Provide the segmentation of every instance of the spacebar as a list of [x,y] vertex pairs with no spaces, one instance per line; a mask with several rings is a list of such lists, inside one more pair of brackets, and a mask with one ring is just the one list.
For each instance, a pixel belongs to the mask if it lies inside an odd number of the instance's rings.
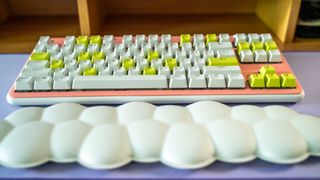
[[73,89],[147,89],[164,88],[168,88],[167,77],[164,75],[125,75],[121,76],[75,76],[73,81],[72,88]]

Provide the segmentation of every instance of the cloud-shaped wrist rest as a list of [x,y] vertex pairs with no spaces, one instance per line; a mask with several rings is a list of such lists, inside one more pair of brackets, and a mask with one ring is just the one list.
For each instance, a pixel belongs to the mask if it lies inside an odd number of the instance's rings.
[[320,118],[301,114],[282,106],[270,106],[262,108],[248,105],[229,107],[220,103],[211,101],[202,101],[184,107],[171,105],[157,106],[142,102],[134,102],[115,107],[104,106],[86,107],[72,103],[57,104],[46,108],[31,107],[21,109],[12,113],[0,122],[0,165],[17,168],[33,167],[51,161],[62,163],[73,162],[78,162],[86,167],[98,169],[108,169],[121,167],[132,161],[147,163],[160,161],[165,164],[174,168],[189,169],[202,168],[218,160],[230,163],[243,163],[253,160],[257,157],[269,162],[290,164],[301,162],[311,155],[320,157]]

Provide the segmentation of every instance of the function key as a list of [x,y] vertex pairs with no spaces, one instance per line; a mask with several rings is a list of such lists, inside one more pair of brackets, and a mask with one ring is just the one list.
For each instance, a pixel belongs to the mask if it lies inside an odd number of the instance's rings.
[[76,43],[78,44],[82,44],[87,45],[89,42],[89,37],[87,36],[78,36]]
[[100,46],[101,46],[102,42],[102,39],[100,35],[92,35],[90,38],[90,44],[96,44]]
[[103,44],[114,44],[114,36],[112,35],[105,35],[103,38]]
[[219,42],[230,42],[230,38],[229,34],[219,34]]
[[161,42],[165,44],[166,45],[170,44],[171,42],[171,35],[169,34],[162,34],[161,37]]
[[50,44],[51,43],[51,39],[50,36],[40,36],[40,37],[37,44]]
[[181,47],[183,43],[191,43],[191,38],[190,34],[181,34],[180,37],[180,45]]
[[208,46],[208,43],[213,42],[217,42],[218,40],[216,34],[207,34],[206,37],[206,43]]
[[204,38],[203,34],[194,34],[193,37],[193,41],[194,45],[198,43],[200,43],[204,42]]

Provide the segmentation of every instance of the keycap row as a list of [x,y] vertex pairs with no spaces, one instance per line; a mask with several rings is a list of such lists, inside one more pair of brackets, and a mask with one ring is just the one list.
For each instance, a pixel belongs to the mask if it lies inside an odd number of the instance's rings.
[[187,77],[184,75],[170,75],[169,79],[164,75],[153,75],[143,76],[139,75],[121,76],[78,76],[70,77],[72,76],[48,77],[40,77],[36,78],[30,77],[19,77],[15,83],[15,89],[18,91],[33,91],[31,90],[39,91],[62,90],[102,90],[125,89],[166,89],[171,88],[175,89],[188,88],[245,88],[245,81],[242,74],[210,74],[206,77],[205,75],[196,75],[194,74]]

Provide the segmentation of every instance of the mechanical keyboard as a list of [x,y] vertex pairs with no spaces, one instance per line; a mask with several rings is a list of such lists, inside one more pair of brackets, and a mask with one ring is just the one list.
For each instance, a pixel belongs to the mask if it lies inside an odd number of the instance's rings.
[[97,35],[89,36],[67,36],[63,38],[52,38],[48,36],[41,36],[32,52],[14,83],[7,96],[8,102],[16,105],[52,104],[60,102],[75,102],[85,104],[114,103],[122,103],[132,101],[144,101],[156,103],[187,103],[202,100],[214,100],[222,102],[295,102],[303,98],[304,92],[302,88],[270,34],[236,34],[232,35],[226,34],[193,34],[183,34],[176,36],[168,34],[158,35],[154,34],[148,35],[129,35],[117,36],[109,35],[101,36]]
[[86,167],[96,169],[109,169],[120,168],[133,161],[143,163],[153,163],[160,162],[171,167],[182,169],[196,169],[208,166],[218,160],[227,163],[247,163],[258,158],[271,163],[286,164],[292,164],[302,162],[310,156],[320,158],[320,118],[315,116],[300,114],[289,108],[283,106],[275,105],[260,107],[249,105],[242,105],[231,107],[214,101],[202,101],[185,106],[169,105],[157,106],[143,102],[130,102],[117,107],[105,106],[86,107],[75,103],[62,103],[44,108],[36,107],[23,108],[11,113],[0,122],[0,166],[16,168],[24,168],[38,166],[51,161],[58,163],[66,163],[77,162]]

